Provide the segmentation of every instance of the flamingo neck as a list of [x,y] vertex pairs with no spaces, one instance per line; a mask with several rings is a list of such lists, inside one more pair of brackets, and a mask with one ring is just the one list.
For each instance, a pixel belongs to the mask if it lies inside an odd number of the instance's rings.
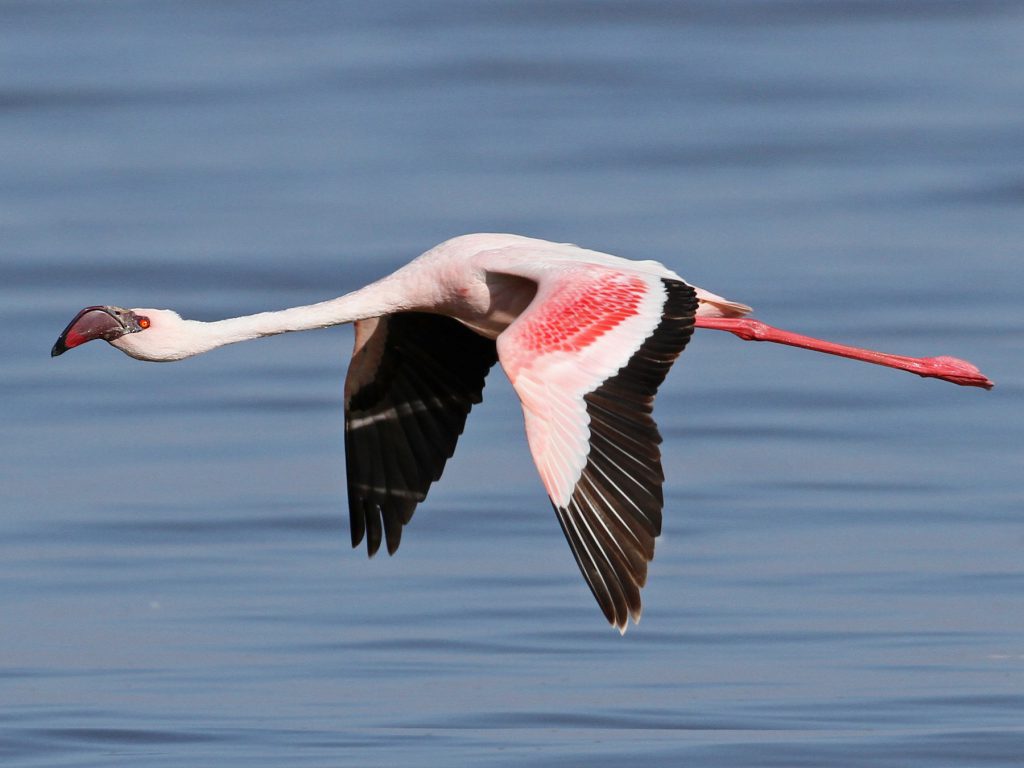
[[385,279],[342,297],[308,305],[209,322],[197,321],[186,321],[190,345],[189,354],[194,355],[233,343],[284,333],[331,327],[408,309],[398,293],[389,296]]

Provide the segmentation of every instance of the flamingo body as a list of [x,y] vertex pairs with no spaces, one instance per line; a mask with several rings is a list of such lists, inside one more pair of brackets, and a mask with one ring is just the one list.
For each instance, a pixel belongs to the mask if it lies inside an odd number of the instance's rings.
[[207,323],[182,319],[173,311],[95,306],[80,311],[51,350],[53,355],[99,337],[131,356],[146,361],[177,361],[227,344],[274,334],[355,323],[355,345],[345,384],[345,441],[352,544],[365,540],[370,556],[385,542],[389,554],[398,550],[403,530],[452,455],[473,405],[480,402],[487,373],[499,361],[521,401],[528,443],[542,481],[580,569],[608,621],[622,631],[641,616],[641,592],[662,524],[663,485],[659,434],[651,412],[658,387],[698,326],[728,330],[744,338],[795,344],[977,386],[992,386],[972,365],[941,357],[947,367],[936,373],[931,362],[858,350],[779,331],[743,318],[751,309],[689,284],[656,261],[633,261],[571,245],[506,234],[474,234],[447,240],[390,275],[346,296],[317,304]]

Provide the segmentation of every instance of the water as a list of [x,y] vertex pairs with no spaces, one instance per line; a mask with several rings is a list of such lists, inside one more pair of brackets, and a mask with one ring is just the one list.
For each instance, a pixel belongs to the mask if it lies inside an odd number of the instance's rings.
[[[571,766],[583,765],[934,766],[1018,765],[1024,749],[1024,561],[1021,310],[1024,228],[1024,4],[1013,2],[269,3],[7,2],[0,6],[0,344],[4,363],[0,386],[0,759],[15,766]],[[667,513],[640,624],[622,638],[602,622],[534,475],[510,387],[493,373],[456,456],[391,559],[348,550],[339,397],[352,333],[342,328],[249,343],[169,367],[136,363],[97,343],[52,361],[46,353],[66,321],[83,305],[167,306],[205,320],[320,300],[364,284],[454,233],[509,230],[667,262],[696,283],[756,306],[759,316],[784,327],[908,354],[952,354],[976,361],[999,385],[991,394],[702,331],[664,386],[656,412],[665,437]]]

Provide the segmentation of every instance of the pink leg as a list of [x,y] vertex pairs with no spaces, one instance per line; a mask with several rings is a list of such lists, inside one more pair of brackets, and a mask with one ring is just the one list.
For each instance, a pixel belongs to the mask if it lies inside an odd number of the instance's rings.
[[974,366],[966,361],[951,357],[915,358],[884,353],[825,341],[775,328],[752,318],[724,318],[696,317],[695,327],[727,331],[745,340],[773,342],[817,351],[908,371],[923,377],[934,377],[960,385],[982,387],[989,390],[995,385]]

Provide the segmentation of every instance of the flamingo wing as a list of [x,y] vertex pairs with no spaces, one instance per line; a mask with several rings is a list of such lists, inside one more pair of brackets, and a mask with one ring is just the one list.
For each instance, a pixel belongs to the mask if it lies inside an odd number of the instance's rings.
[[451,457],[472,406],[481,401],[485,377],[497,359],[495,344],[450,318],[432,314],[406,312],[356,322],[355,350],[345,383],[345,442],[352,545],[357,546],[366,536],[368,555],[375,555],[384,536],[389,554],[398,549],[404,524],[409,522],[418,503],[424,500],[431,484],[440,478],[447,460]]
[[591,266],[585,269],[567,269],[548,279],[538,278],[538,293],[531,305],[497,339],[499,358],[521,400],[531,452],[577,564],[607,619],[624,633],[629,617],[638,622],[641,611],[640,588],[645,585],[648,563],[654,556],[654,540],[661,532],[664,482],[659,446],[661,438],[652,416],[654,396],[668,371],[691,337],[698,300],[694,289],[682,281],[644,273],[634,274]]

